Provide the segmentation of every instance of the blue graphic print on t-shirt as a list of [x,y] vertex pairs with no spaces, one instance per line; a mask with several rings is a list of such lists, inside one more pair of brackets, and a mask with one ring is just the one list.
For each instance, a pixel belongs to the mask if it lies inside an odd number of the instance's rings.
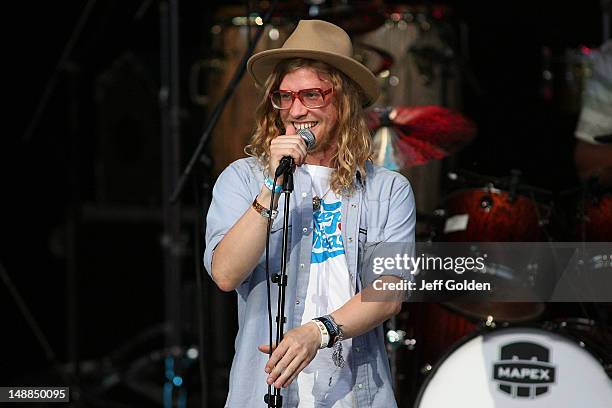
[[325,262],[327,259],[336,257],[345,253],[343,243],[341,232],[341,201],[329,204],[321,200],[321,209],[313,213],[314,228],[313,235],[313,242],[311,260],[312,264]]

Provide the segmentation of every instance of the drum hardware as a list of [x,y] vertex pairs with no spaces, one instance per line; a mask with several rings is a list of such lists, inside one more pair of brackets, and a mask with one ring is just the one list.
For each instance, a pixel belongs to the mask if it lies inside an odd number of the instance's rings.
[[601,186],[597,178],[592,177],[578,190],[581,194],[578,202],[576,208],[574,220],[574,232],[578,240],[582,242],[607,242],[612,240],[612,188]]
[[612,327],[608,324],[591,319],[585,318],[566,318],[558,319],[549,323],[548,329],[554,331],[558,331],[574,339],[581,347],[589,349],[598,359],[604,368],[607,375],[612,379]]
[[[474,331],[483,332],[497,328],[498,324],[501,326],[499,328],[508,327],[509,323],[505,322],[500,323],[496,322],[493,316],[487,316],[485,320],[478,322],[478,324],[474,326]],[[420,373],[425,376],[429,375],[432,371],[434,367],[432,364],[434,364],[440,359],[444,358],[445,353],[435,356],[435,358],[430,361],[423,363],[419,370]],[[462,338],[465,336],[470,336],[472,331],[470,333],[466,333]],[[461,341],[461,338],[457,338],[456,341]],[[416,346],[416,339],[415,344]]]
[[420,369],[421,374],[426,375],[427,375],[432,371],[433,367],[431,364],[427,363]]
[[435,217],[444,217],[446,215],[446,211],[444,209],[438,208],[439,209],[435,209],[433,213]]
[[454,183],[455,188],[465,188],[476,187],[493,189],[497,192],[504,191],[512,192],[514,189],[516,194],[521,195],[528,196],[537,202],[548,202],[552,200],[553,192],[547,189],[540,188],[529,184],[520,183],[520,179],[522,172],[517,169],[511,169],[510,176],[504,177],[499,177],[488,175],[478,173],[464,169],[459,170],[451,171],[446,174],[447,179]]
[[[428,372],[449,347],[457,341],[475,330],[476,326],[461,315],[456,314],[439,304],[433,303],[410,302],[403,304],[401,312],[396,316],[397,324],[405,334],[404,343],[407,338],[410,343],[399,346],[394,346],[395,350],[392,356],[392,362],[397,368],[397,373],[394,377],[396,390],[402,390],[397,396],[399,406],[409,406],[413,401],[424,374]],[[391,327],[393,331],[398,331],[395,327]]]
[[387,342],[391,349],[391,351],[395,351],[401,347],[405,347],[409,350],[414,350],[416,345],[416,339],[412,338],[406,338],[407,334],[404,330],[387,330],[386,336]]
[[493,206],[493,201],[490,195],[485,195],[480,198],[480,207],[486,211],[489,212]]

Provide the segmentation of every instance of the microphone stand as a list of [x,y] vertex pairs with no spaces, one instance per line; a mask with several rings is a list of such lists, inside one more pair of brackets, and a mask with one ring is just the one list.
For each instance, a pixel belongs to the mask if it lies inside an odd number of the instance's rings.
[[[293,166],[288,166],[284,173],[284,179],[282,192],[285,194],[283,226],[283,236],[281,256],[281,273],[272,275],[272,282],[278,285],[277,315],[276,320],[277,325],[276,336],[276,344],[279,345],[283,338],[284,332],[283,328],[286,321],[285,310],[285,295],[287,282],[287,278],[286,274],[288,262],[288,244],[290,200],[290,195],[294,188],[293,177]],[[273,394],[268,393],[264,396],[264,400],[268,405],[268,407],[277,408],[282,407],[282,401],[281,390],[273,386]]]

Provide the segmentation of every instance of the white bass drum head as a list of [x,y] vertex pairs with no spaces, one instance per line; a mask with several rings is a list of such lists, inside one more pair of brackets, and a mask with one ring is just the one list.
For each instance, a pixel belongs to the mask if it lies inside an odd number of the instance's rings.
[[478,335],[462,344],[449,354],[437,366],[421,389],[415,406],[419,408],[541,408],[607,408],[612,407],[612,382],[597,359],[575,341],[555,333],[533,328],[508,328]]

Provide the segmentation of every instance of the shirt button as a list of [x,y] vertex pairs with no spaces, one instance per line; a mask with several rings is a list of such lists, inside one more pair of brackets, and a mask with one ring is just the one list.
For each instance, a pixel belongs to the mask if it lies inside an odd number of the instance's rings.
[[300,300],[296,300],[295,304],[296,302],[296,305],[298,305],[300,304]]
[[302,198],[306,198],[307,197],[307,193],[305,192],[304,192],[301,194]]
[[308,232],[308,228],[304,227],[303,230],[304,233],[307,233]]
[[352,237],[348,237],[348,242],[353,242],[353,238]]
[[355,347],[355,351],[358,352],[360,352],[360,348],[359,347]]
[[363,385],[364,384],[360,383],[356,386],[358,386],[358,388],[362,389],[363,387]]
[[300,265],[300,269],[301,267],[303,269],[305,266],[304,262],[303,264],[302,262]]
[[351,206],[352,208],[356,208],[358,206],[356,204],[352,204]]

